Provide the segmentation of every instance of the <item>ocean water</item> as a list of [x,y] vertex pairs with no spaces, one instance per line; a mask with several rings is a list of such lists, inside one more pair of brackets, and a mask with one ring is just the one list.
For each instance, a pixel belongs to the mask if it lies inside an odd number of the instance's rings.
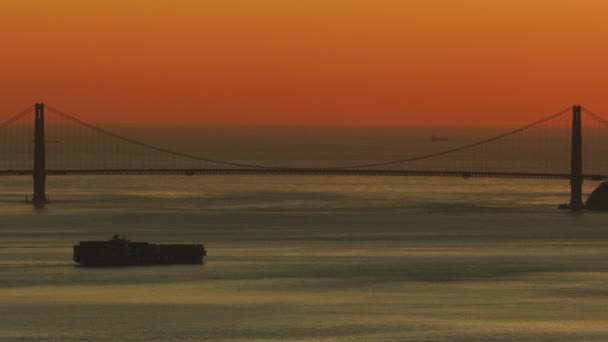
[[[568,202],[568,181],[440,178],[292,176],[137,176],[75,177],[48,177],[48,193],[54,203],[39,212],[22,203],[25,195],[31,193],[30,177],[4,177],[0,179],[0,341],[461,341],[484,340],[542,341],[571,340],[602,341],[608,339],[608,215],[599,213],[573,213],[555,210],[558,203]],[[78,267],[72,260],[72,246],[80,240],[109,239],[114,232],[136,241],[204,243],[209,253],[203,266],[166,266],[95,268]],[[598,183],[586,182],[584,191],[588,194]]]

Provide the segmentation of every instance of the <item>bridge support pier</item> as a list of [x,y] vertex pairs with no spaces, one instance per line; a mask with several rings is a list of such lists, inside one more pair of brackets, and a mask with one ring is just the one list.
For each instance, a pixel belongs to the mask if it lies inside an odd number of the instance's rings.
[[33,173],[34,193],[32,203],[35,207],[40,208],[44,207],[48,203],[45,188],[46,177],[45,158],[45,134],[44,111],[44,104],[40,103],[35,105],[35,113],[34,152],[34,164]]
[[570,178],[571,190],[571,197],[569,205],[569,209],[573,211],[578,211],[584,208],[582,197],[582,186],[583,182],[582,169],[582,129],[581,106],[576,104],[573,108],[572,133],[571,152],[571,174]]

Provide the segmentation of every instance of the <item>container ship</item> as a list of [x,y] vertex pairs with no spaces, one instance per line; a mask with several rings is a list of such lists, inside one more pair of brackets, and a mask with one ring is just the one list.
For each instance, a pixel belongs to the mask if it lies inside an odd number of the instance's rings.
[[136,242],[114,235],[112,239],[108,241],[80,241],[78,245],[73,246],[73,260],[83,266],[110,266],[133,265],[161,265],[184,264],[203,264],[203,259],[206,255],[206,250],[202,244],[153,244],[145,242]]

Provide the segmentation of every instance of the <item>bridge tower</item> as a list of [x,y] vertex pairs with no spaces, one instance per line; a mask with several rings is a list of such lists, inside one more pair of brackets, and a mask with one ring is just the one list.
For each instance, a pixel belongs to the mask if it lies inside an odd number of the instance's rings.
[[43,103],[35,105],[34,155],[33,181],[34,185],[34,193],[32,201],[35,207],[43,207],[47,203],[47,199],[45,189],[46,174],[45,161],[45,129],[44,112],[45,108]]
[[580,104],[573,106],[572,133],[571,152],[571,174],[570,178],[571,190],[571,197],[569,206],[570,210],[577,211],[582,210],[584,206],[582,199],[582,186],[583,182],[582,169],[582,131],[581,108]]

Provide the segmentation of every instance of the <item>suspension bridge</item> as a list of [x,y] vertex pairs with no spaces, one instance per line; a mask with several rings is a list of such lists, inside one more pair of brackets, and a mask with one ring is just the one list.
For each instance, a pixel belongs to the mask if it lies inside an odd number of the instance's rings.
[[31,203],[40,208],[48,202],[45,177],[67,175],[312,175],[365,176],[405,176],[476,177],[533,179],[561,179],[570,181],[571,193],[569,207],[572,211],[584,208],[582,189],[583,180],[608,180],[608,137],[608,121],[577,104],[524,126],[477,141],[439,150],[416,154],[392,160],[383,160],[347,165],[297,166],[269,165],[244,161],[223,160],[161,146],[123,135],[87,122],[53,107],[38,103],[0,123],[0,176],[33,176],[34,192]]

